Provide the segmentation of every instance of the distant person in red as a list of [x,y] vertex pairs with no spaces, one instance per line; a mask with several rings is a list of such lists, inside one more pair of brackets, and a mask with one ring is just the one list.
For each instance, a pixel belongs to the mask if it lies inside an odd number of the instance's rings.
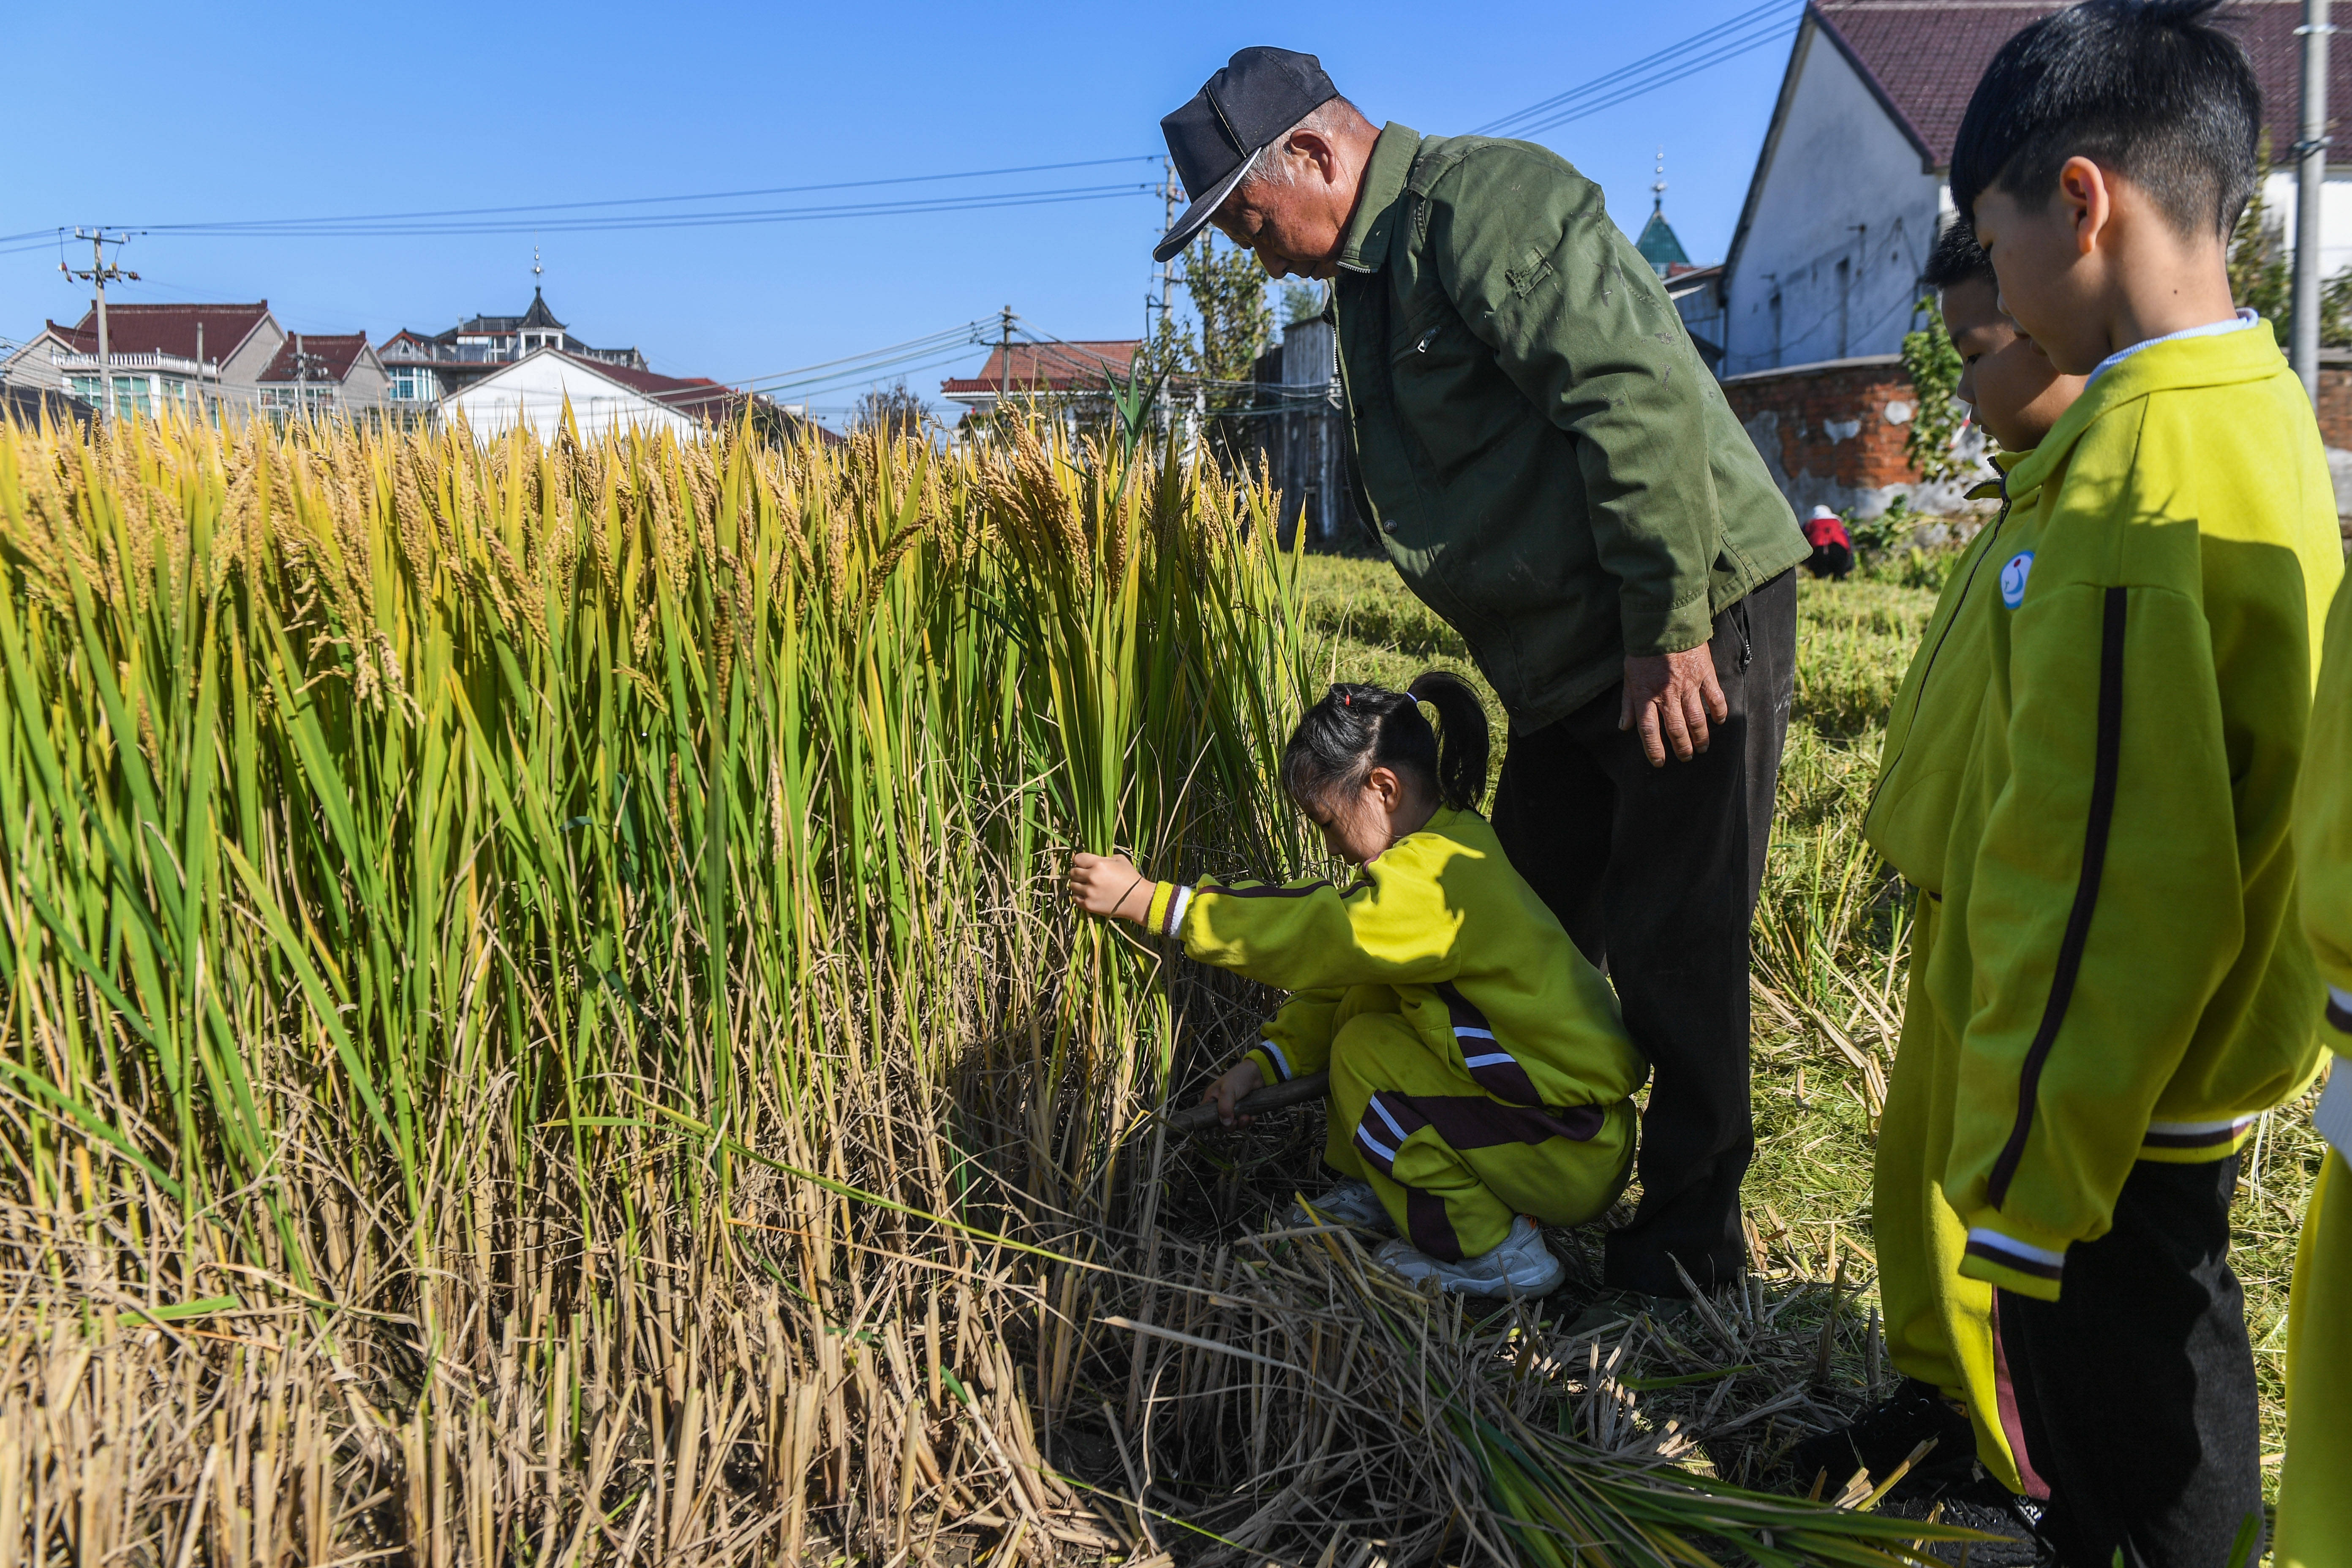
[[1807,569],[1817,578],[1825,577],[1842,580],[1851,572],[1853,563],[1851,540],[1842,518],[1828,507],[1817,505],[1802,526],[1804,534],[1812,548]]

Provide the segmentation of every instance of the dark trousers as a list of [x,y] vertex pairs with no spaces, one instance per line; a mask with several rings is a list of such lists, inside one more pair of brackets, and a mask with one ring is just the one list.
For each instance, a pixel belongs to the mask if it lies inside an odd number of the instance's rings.
[[2200,1164],[2137,1163],[2125,1183],[2108,1234],[2067,1249],[2061,1300],[2052,1304],[2001,1289],[1996,1293],[1996,1332],[2022,1440],[2020,1458],[2051,1494],[2042,1528],[2068,1568],[2223,1568],[2240,1528],[2263,1510],[2257,1387],[2239,1284],[2227,1262],[2228,1209],[2240,1163],[2234,1158]]
[[1655,1294],[1684,1295],[1675,1259],[1703,1288],[1735,1277],[1746,1259],[1738,1194],[1754,1148],[1749,1096],[1749,926],[1763,875],[1777,774],[1792,694],[1796,580],[1785,572],[1716,617],[1710,650],[1729,711],[1703,754],[1651,767],[1637,730],[1619,731],[1620,689],[1614,687],[1567,718],[1533,733],[1510,735],[1492,821],[1511,862],[1557,915],[1581,951],[1612,978],[1629,1031],[1654,1068],[1639,1148],[1640,1201],[1633,1221],[1606,1238],[1604,1283]]

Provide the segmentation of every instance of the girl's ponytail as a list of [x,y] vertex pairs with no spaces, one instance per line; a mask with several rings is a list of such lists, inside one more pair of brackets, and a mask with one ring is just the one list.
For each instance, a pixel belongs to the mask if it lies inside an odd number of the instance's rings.
[[[1283,760],[1283,784],[1303,805],[1329,799],[1339,793],[1357,788],[1376,764],[1417,775],[1435,792],[1444,806],[1474,810],[1485,792],[1489,750],[1488,728],[1483,709],[1471,687],[1454,676],[1434,671],[1419,676],[1405,693],[1358,683],[1336,685],[1303,718],[1288,742]],[[1443,742],[1417,705],[1428,701],[1437,710]]]
[[1407,689],[1410,697],[1430,704],[1437,712],[1439,746],[1435,782],[1444,803],[1453,809],[1475,809],[1486,792],[1490,751],[1489,729],[1484,709],[1474,690],[1458,677],[1441,671],[1428,671],[1416,678]]

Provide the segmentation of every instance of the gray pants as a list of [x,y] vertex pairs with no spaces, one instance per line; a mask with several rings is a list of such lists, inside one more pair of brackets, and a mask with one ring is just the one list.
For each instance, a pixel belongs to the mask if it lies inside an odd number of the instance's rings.
[[1749,1094],[1749,928],[1765,867],[1777,776],[1792,694],[1796,583],[1786,572],[1716,616],[1710,648],[1729,712],[1704,754],[1652,768],[1636,731],[1618,730],[1621,690],[1614,687],[1567,718],[1529,734],[1512,733],[1495,799],[1493,824],[1514,866],[1550,907],[1584,953],[1611,974],[1632,1037],[1654,1069],[1637,1160],[1642,1193],[1633,1221],[1606,1239],[1604,1283],[1654,1294],[1683,1295],[1675,1260],[1702,1287],[1733,1279],[1746,1261],[1738,1194],[1754,1149]]

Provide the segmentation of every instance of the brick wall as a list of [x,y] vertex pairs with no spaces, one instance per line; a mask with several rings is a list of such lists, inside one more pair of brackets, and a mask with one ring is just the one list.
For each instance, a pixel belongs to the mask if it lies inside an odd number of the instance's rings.
[[[1744,374],[1723,382],[1725,396],[1801,518],[1817,505],[1874,517],[1899,496],[1925,513],[1952,513],[1969,509],[1962,495],[1975,478],[1930,486],[1921,484],[1906,456],[1905,442],[1916,397],[1895,356],[1874,356]],[[2352,351],[2324,351],[2316,415],[2336,481],[2338,511],[2352,521]],[[1973,428],[1962,437],[1964,447],[1982,444]]]
[[2323,351],[2316,413],[2325,445],[2334,450],[2352,450],[2352,354]]
[[1900,495],[1919,510],[1939,513],[1961,509],[1967,482],[1923,486],[1904,449],[1916,397],[1897,356],[1884,354],[1733,376],[1722,384],[1727,399],[1762,455],[1769,471],[1801,517],[1817,505],[1875,516]]

